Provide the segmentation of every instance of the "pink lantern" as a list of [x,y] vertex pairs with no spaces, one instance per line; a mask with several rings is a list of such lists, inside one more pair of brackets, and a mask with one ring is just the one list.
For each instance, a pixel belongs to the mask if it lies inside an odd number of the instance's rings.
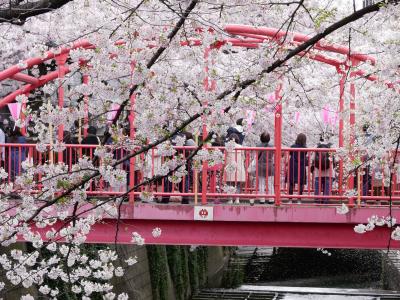
[[267,95],[267,99],[269,103],[274,103],[276,101],[275,94],[276,93],[271,93]]
[[110,123],[112,122],[116,115],[120,106],[119,104],[113,103],[111,107],[111,109],[107,114],[107,122]]
[[7,104],[11,114],[11,115],[15,122],[16,121],[19,119],[21,111],[22,105],[23,104],[16,102],[18,103],[11,103]]
[[[275,95],[274,93],[269,93],[271,94],[267,94],[266,98],[268,103],[270,104],[274,104],[276,100]],[[266,112],[274,112],[275,110],[273,106],[267,104],[264,109],[265,109]]]

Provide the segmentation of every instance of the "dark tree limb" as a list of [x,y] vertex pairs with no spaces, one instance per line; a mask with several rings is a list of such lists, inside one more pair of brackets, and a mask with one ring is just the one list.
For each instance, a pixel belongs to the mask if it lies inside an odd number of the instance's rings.
[[27,18],[43,14],[57,9],[72,1],[73,0],[38,0],[38,1],[19,4],[15,2],[11,2],[8,7],[0,9],[0,23],[6,23],[6,22],[17,25],[23,25]]

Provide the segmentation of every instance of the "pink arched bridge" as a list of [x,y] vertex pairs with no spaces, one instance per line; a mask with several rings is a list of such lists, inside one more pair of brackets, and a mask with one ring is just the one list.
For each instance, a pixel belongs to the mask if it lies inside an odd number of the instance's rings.
[[[101,223],[94,225],[86,242],[99,243],[130,243],[132,231],[140,232],[149,244],[216,245],[258,245],[288,247],[346,248],[364,248],[379,249],[386,248],[392,228],[380,227],[364,234],[356,234],[353,229],[355,225],[366,222],[370,216],[389,217],[389,205],[392,217],[400,219],[400,178],[392,177],[392,194],[389,198],[385,170],[370,170],[370,176],[361,171],[355,178],[343,178],[343,162],[335,155],[336,149],[306,148],[285,148],[281,146],[282,108],[279,101],[281,86],[276,86],[275,96],[277,100],[275,112],[275,147],[267,148],[240,147],[234,150],[220,149],[225,157],[225,163],[211,166],[204,163],[200,172],[191,169],[178,185],[165,180],[160,180],[130,193],[130,202],[122,205],[119,235],[115,237],[117,218],[111,215]],[[32,58],[0,72],[0,81],[13,80],[25,84],[0,100],[0,107],[13,102],[18,95],[27,95],[48,82],[65,76],[69,71],[67,61],[70,49],[95,47],[88,41],[77,41],[69,47],[61,48],[57,53],[49,52],[43,57]],[[1,146],[10,183],[21,171],[20,162],[29,156],[35,164],[63,162],[70,166],[84,155],[92,157],[96,146],[86,145],[67,145],[67,149],[61,153],[38,152],[34,144],[2,144]],[[241,25],[227,25],[224,30],[233,37],[218,41],[206,49],[205,60],[211,47],[218,48],[227,42],[236,47],[255,48],[265,41],[273,41],[280,45],[294,47],[310,39],[306,35],[290,32],[290,41],[287,32],[276,29]],[[351,51],[346,47],[319,41],[311,50],[298,54],[313,60],[333,66],[341,76],[339,92],[339,114],[345,110],[343,97],[349,65],[357,66],[363,63],[375,64],[375,57]],[[127,187],[119,190],[111,189],[101,180],[91,185],[88,192],[90,196],[105,197],[122,194],[128,189],[153,176],[165,158],[154,149],[130,161],[130,165],[123,165],[129,175]],[[29,76],[26,70],[50,60],[56,60],[57,70],[39,77]],[[355,87],[352,81],[349,85],[351,97],[349,125],[355,124],[354,108],[356,104]],[[349,72],[350,77],[360,76],[372,81],[381,81],[377,76],[369,76],[362,69]],[[176,147],[177,155],[189,156],[194,147]],[[326,182],[315,181],[315,168],[325,171]],[[339,123],[339,147],[344,146],[343,129],[345,120],[341,119]],[[150,192],[154,197],[151,202],[144,202],[139,199],[144,192]],[[64,106],[64,91],[61,84],[58,88],[59,105]],[[181,46],[192,46],[201,45],[201,40],[182,41]],[[151,233],[154,226],[163,229],[160,237],[154,237]],[[323,52],[341,54],[342,60],[320,54]],[[242,166],[230,171],[226,163],[230,161]],[[397,83],[381,82],[388,88],[398,89]],[[205,80],[205,89],[211,89],[216,85]],[[392,241],[391,248],[400,248],[400,242]],[[59,140],[63,139],[63,128],[58,128]],[[114,153],[118,158],[127,153],[122,150]],[[226,191],[227,182],[236,188]],[[83,74],[83,82],[88,83],[88,75]],[[260,163],[257,158],[263,155],[267,158]],[[202,135],[206,136],[207,128],[204,123]],[[343,203],[350,209],[344,214]],[[129,120],[133,129],[134,114]],[[85,102],[89,101],[89,95],[84,95]],[[81,213],[91,206],[80,208]],[[329,164],[323,159],[329,155]],[[355,188],[357,194],[348,193]],[[347,182],[347,190],[341,187]],[[350,142],[355,141],[353,132]],[[393,153],[389,153],[388,158],[393,157]],[[326,188],[324,194],[318,193]],[[131,100],[134,106],[134,94]],[[268,170],[268,176],[262,173]],[[58,222],[55,227],[63,225]]]

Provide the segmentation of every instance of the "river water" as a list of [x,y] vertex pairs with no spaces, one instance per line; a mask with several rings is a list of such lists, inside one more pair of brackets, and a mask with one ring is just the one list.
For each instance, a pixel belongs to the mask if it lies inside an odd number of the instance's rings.
[[244,291],[260,295],[264,292],[269,293],[275,293],[277,299],[288,300],[363,300],[396,299],[400,299],[400,294],[394,291],[367,289],[347,289],[325,288],[297,287],[282,287],[274,286],[252,285],[242,285],[236,290],[240,291]]
[[242,270],[242,283],[235,286],[236,279],[231,277],[233,284],[225,289],[208,289],[201,291],[196,300],[217,299],[243,299],[251,300],[255,299],[282,300],[391,300],[400,299],[400,292],[392,291],[386,289],[383,277],[384,270],[381,252],[375,251],[353,250],[289,249],[258,248],[252,247],[239,247],[228,268],[228,273],[238,273],[237,270]]

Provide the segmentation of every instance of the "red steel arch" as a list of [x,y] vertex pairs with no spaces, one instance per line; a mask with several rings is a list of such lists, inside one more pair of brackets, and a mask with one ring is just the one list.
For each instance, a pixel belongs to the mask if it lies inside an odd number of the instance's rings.
[[[200,222],[193,219],[195,208],[191,206],[166,205],[162,206],[138,203],[133,206],[129,204],[123,204],[123,221],[126,227],[119,235],[117,243],[130,243],[132,230],[143,232],[147,243],[156,244],[249,245],[350,248],[386,248],[390,228],[380,228],[365,235],[359,235],[353,232],[354,224],[363,223],[372,213],[381,216],[387,213],[386,207],[354,209],[349,215],[338,215],[335,207],[282,207],[272,206],[246,207],[214,206],[214,222]],[[0,81],[10,79],[25,82],[25,86],[9,94],[0,101],[0,107],[14,100],[17,95],[26,94],[48,82],[64,76],[69,70],[64,61],[71,49],[95,47],[88,41],[79,41],[56,52],[47,52],[46,56],[28,59],[23,68],[17,65],[0,72]],[[279,44],[287,33],[273,28],[259,28],[241,25],[229,25],[224,29],[229,33],[240,37],[221,40],[210,46],[218,48],[229,42],[234,46],[249,48],[255,48],[266,40],[274,40]],[[298,53],[314,60],[333,66],[340,71],[342,66],[346,67],[348,61],[376,63],[375,58],[359,53],[350,53],[348,48],[338,45],[320,42],[315,45],[315,51]],[[95,224],[88,237],[88,242],[115,243],[115,225],[118,221],[110,217],[103,223]],[[22,73],[23,71],[51,59],[57,59],[58,70],[37,78]],[[281,108],[279,104],[275,114],[275,144],[279,144],[275,151],[275,157],[280,159]],[[292,47],[310,39],[305,35],[294,33],[288,33],[294,40],[287,41]],[[343,61],[327,57],[316,51],[332,52],[345,56]],[[180,42],[182,46],[197,46],[202,45],[201,39]],[[149,233],[157,225],[164,231],[161,237],[155,238]],[[343,111],[343,95],[345,80],[343,75],[340,85],[340,95],[341,111]],[[351,76],[367,76],[363,70],[351,72]],[[280,174],[280,163],[276,163],[275,175]],[[400,243],[396,241],[391,246],[400,249]],[[379,81],[378,77],[368,76],[368,80]],[[274,203],[279,204],[280,199],[277,193]],[[354,103],[354,83],[351,88]],[[400,209],[394,207],[394,213],[398,214]],[[279,98],[280,87],[276,91],[277,98]],[[64,92],[59,90],[59,97]],[[343,129],[343,119],[341,122],[341,129]]]
[[[21,68],[21,64],[12,66],[0,73],[0,82],[6,79],[12,79],[27,83],[27,84],[4,97],[0,102],[0,108],[13,101],[19,95],[24,94],[28,94],[33,90],[44,85],[48,82],[62,77],[70,71],[65,64],[67,56],[71,50],[81,48],[89,49],[96,47],[87,40],[82,40],[73,43],[70,47],[66,47],[60,48],[58,52],[50,51],[43,57],[37,57],[26,60]],[[230,43],[235,47],[256,48],[265,41],[273,41],[280,45],[287,44],[295,47],[304,42],[308,41],[310,37],[300,33],[288,32],[274,28],[230,24],[225,26],[224,31],[235,37],[219,40],[208,47],[213,48],[219,48],[225,44]],[[355,66],[362,62],[366,62],[373,65],[377,62],[374,57],[364,54],[352,52],[348,47],[340,45],[329,43],[323,39],[315,44],[310,51],[298,53],[301,56],[305,56],[310,59],[333,66],[341,73],[343,68],[348,68],[349,61]],[[56,59],[58,70],[37,78],[21,73],[25,70],[52,59]],[[278,117],[282,114],[282,109],[281,105],[277,105],[275,116],[275,143],[278,147],[276,157],[279,158],[280,154],[282,118]],[[379,81],[378,77],[374,76],[365,76],[366,72],[362,70],[351,72],[350,77],[360,76],[372,81]],[[340,82],[340,112],[344,112],[344,103],[343,94],[345,82],[345,73]],[[198,46],[202,45],[201,39],[190,39],[181,42],[181,46]],[[336,53],[345,56],[342,61],[322,55],[320,51]],[[339,146],[344,147],[343,133],[343,120],[339,121]],[[350,108],[354,111],[355,105],[355,90],[354,83],[350,83],[350,88],[352,99]],[[61,85],[58,91],[59,105],[63,103],[64,91]],[[275,171],[276,177],[280,172],[280,165],[278,160]],[[355,116],[353,112],[350,117],[350,124],[355,124]],[[276,93],[276,99],[280,98],[279,92],[281,87],[277,87]],[[62,131],[59,127],[59,139],[62,140]],[[115,44],[123,44],[124,42],[120,40]],[[87,74],[82,80],[88,81]],[[342,178],[339,179],[340,187],[342,182]],[[394,86],[390,83],[386,83],[390,87]],[[130,120],[134,121],[134,116],[132,115]],[[155,45],[150,44],[149,47],[155,47]],[[206,49],[205,60],[207,55],[208,50]],[[207,200],[203,196],[203,203]],[[205,31],[199,28],[198,32]],[[131,101],[134,105],[134,96]],[[203,130],[207,131],[204,124]],[[278,181],[278,177],[274,180]]]
[[[20,72],[22,72],[44,62],[64,55],[68,55],[71,50],[81,48],[94,48],[93,44],[86,40],[82,40],[74,43],[69,47],[62,47],[57,53],[53,51],[47,52],[45,56],[32,58],[25,60],[22,68],[20,64],[12,66],[0,72],[0,82],[6,79],[12,79],[23,82],[28,84],[4,97],[0,102],[0,107],[15,100],[16,96],[27,93],[59,77],[59,72],[55,71],[43,76],[36,78]],[[242,25],[227,25],[224,30],[230,34],[242,37],[243,38],[230,38],[221,40],[213,45],[219,47],[227,43],[232,43],[233,46],[249,48],[256,48],[265,40],[273,40],[278,41],[286,36],[292,36],[294,40],[287,42],[295,46],[310,39],[306,35],[298,33],[290,33],[273,28],[257,27]],[[306,54],[308,58],[330,65],[337,67],[345,65],[348,59],[355,59],[359,61],[369,62],[374,65],[376,61],[374,57],[365,54],[351,53],[347,47],[339,45],[324,43],[320,41],[313,48],[322,51],[339,53],[347,56],[346,60],[342,61],[327,57],[317,53],[310,52],[307,54],[303,52],[298,54],[302,56]],[[181,46],[197,46],[202,45],[201,40],[195,39],[181,42]],[[69,72],[68,67],[62,66],[62,68],[65,73]],[[356,75],[363,76],[364,71],[359,71]],[[371,80],[378,80],[374,77],[367,77]],[[115,43],[122,43],[121,40]]]

